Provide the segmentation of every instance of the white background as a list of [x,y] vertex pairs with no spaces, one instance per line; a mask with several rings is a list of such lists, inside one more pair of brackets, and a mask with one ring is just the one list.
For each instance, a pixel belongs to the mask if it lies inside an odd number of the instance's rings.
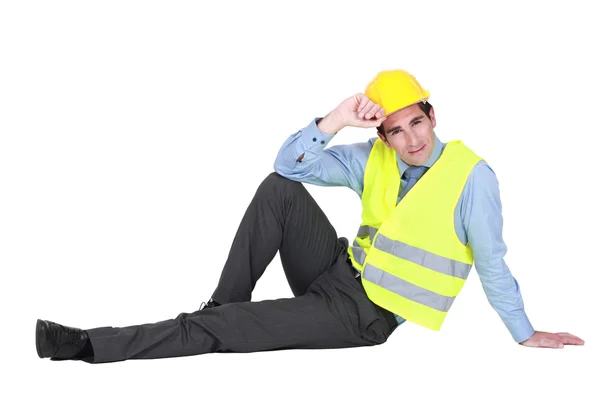
[[[597,190],[598,22],[590,2],[439,2],[431,1],[307,2],[7,1],[0,8],[0,243],[2,328],[2,398],[167,398],[297,398],[502,399],[547,398],[598,399],[598,227],[600,222]],[[436,132],[443,141],[461,139],[489,162],[500,180],[509,267],[520,284],[528,316],[537,330],[574,333],[586,340],[585,346],[558,350],[525,348],[516,344],[487,301],[476,273],[471,276],[439,333],[407,322],[381,347],[336,350],[295,350],[249,354],[211,354],[193,357],[96,365],[38,359],[33,341],[37,317],[81,328],[130,325],[163,320],[194,310],[213,293],[237,226],[257,186],[272,170],[277,152],[286,138],[364,87],[379,70],[395,68],[409,69],[430,93],[438,121]],[[341,235],[351,238],[360,222],[360,200],[350,189],[308,187]],[[277,256],[256,288],[254,300],[291,296]],[[330,145],[368,140],[376,131],[344,129]]]

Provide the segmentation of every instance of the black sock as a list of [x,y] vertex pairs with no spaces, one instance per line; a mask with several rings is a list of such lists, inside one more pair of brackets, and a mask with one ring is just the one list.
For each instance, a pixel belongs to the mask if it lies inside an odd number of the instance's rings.
[[78,353],[77,352],[76,358],[80,359],[87,358],[91,358],[95,355],[94,354],[90,339],[88,338],[82,350]]

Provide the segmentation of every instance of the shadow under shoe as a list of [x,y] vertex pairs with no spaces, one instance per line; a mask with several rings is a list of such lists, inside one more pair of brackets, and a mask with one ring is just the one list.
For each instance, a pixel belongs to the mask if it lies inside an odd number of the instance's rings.
[[53,322],[38,319],[36,325],[36,347],[39,358],[51,358],[51,360],[63,360],[80,359],[93,356],[93,353],[87,332],[84,330],[61,325]]

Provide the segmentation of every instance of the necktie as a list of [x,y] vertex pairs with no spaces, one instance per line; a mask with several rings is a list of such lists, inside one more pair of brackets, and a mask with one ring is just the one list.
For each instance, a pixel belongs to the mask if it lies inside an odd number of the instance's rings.
[[425,173],[428,167],[422,166],[410,166],[403,174],[406,179],[407,177],[407,182],[405,186],[402,190],[400,194],[400,201],[408,192]]

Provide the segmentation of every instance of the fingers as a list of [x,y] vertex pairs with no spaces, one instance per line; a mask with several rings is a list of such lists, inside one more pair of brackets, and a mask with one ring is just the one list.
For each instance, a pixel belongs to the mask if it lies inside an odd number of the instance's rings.
[[563,332],[559,333],[556,333],[559,339],[563,344],[570,345],[582,345],[586,342],[580,338],[576,336],[569,333]]
[[363,117],[368,120],[376,116],[377,115],[379,115],[379,117],[383,116],[382,107],[376,104],[371,101],[369,101],[369,102],[363,109],[363,110],[358,113],[358,117],[362,119]]
[[533,336],[525,341],[520,343],[525,346],[532,347],[558,348],[562,348],[566,345],[583,345],[584,341],[580,338],[567,332],[553,333],[548,332],[536,331]]
[[369,100],[370,99],[366,96],[362,95],[363,96],[359,96],[359,103],[357,109],[357,111],[359,118],[363,118],[364,114],[363,110],[368,106],[373,104],[373,102]]
[[376,120],[369,120],[363,121],[362,126],[366,128],[368,128],[377,127],[381,125],[386,118],[385,116],[380,118],[379,118]]
[[370,100],[365,96],[360,96],[360,100],[357,109],[358,118],[363,120],[363,118],[368,120],[372,118],[382,118],[385,114],[385,110],[379,105]]
[[559,340],[552,339],[547,337],[545,337],[541,339],[539,343],[539,347],[554,348],[564,348],[563,343]]

